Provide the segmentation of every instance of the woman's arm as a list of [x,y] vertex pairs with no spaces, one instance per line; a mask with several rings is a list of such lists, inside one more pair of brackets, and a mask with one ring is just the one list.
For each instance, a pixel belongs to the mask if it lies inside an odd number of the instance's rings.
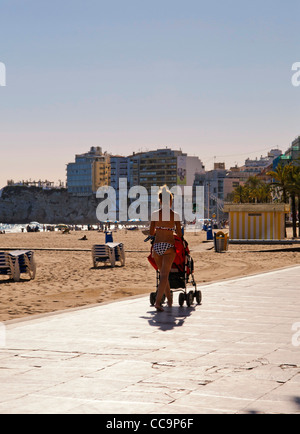
[[183,235],[182,234],[181,222],[180,221],[176,221],[175,223],[176,227],[176,233],[179,238],[182,238]]
[[155,235],[155,231],[156,223],[155,221],[151,221],[150,230],[150,236],[154,236]]
[[181,221],[180,217],[178,213],[174,212],[173,216],[174,220],[175,226],[176,235],[180,238],[182,238],[183,234],[182,235]]

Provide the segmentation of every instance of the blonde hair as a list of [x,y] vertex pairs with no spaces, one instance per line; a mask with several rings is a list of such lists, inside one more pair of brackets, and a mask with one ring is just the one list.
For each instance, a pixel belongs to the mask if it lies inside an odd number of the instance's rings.
[[168,189],[167,185],[165,185],[161,187],[158,194],[159,200],[162,204],[163,198],[163,197],[167,197],[168,194],[170,198],[170,202],[173,201],[174,196],[173,196],[172,192]]

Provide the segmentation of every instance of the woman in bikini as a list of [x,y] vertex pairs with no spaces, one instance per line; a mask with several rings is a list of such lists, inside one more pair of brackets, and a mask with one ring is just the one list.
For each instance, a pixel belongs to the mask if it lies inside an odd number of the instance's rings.
[[158,288],[155,306],[157,310],[162,312],[161,301],[165,292],[170,308],[172,305],[172,297],[169,282],[169,274],[176,255],[175,247],[174,230],[181,239],[182,234],[180,218],[178,214],[174,212],[171,208],[173,201],[173,195],[165,186],[160,190],[159,195],[160,209],[152,214],[150,230],[150,235],[155,237],[153,248],[153,256],[160,273],[160,282]]

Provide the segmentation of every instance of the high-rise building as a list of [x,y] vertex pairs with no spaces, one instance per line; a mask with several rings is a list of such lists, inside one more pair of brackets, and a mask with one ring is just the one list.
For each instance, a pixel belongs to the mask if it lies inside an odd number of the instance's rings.
[[241,171],[245,173],[248,173],[249,176],[253,176],[260,175],[263,171],[272,166],[274,160],[280,156],[281,156],[282,152],[281,150],[277,149],[272,149],[265,157],[261,156],[259,160],[258,158],[252,160],[252,159],[249,158],[245,160],[245,164],[242,168],[241,166]]
[[166,185],[171,188],[177,185],[189,186],[193,186],[195,174],[204,172],[204,165],[198,157],[188,156],[181,151],[166,148],[142,153],[134,154],[128,158],[129,163],[128,168],[128,176],[129,186],[140,185],[145,187],[150,192],[152,186],[161,186]]
[[194,184],[194,195],[196,187],[200,186],[204,186],[204,198],[205,218],[211,218],[215,215],[217,219],[223,218],[222,210],[224,202],[224,183],[228,172],[225,168],[225,163],[215,163],[213,170],[206,172],[196,174]]
[[111,182],[111,170],[110,157],[106,152],[104,155],[98,156],[94,159],[93,166],[93,182],[92,186],[93,192],[97,191],[99,187],[105,186],[109,186]]
[[129,166],[129,162],[127,157],[121,156],[116,156],[112,155],[110,156],[111,172],[111,182],[110,184],[117,192],[119,188],[119,178],[126,179],[128,183]]
[[99,187],[106,185],[110,185],[111,172],[110,157],[107,153],[102,153],[102,147],[92,147],[88,153],[76,155],[74,163],[69,163],[67,166],[67,187],[69,192],[78,195],[89,195],[95,193]]
[[195,175],[201,173],[205,172],[203,164],[199,158],[195,156],[189,156],[180,150],[173,150],[169,148],[155,150],[146,152],[134,153],[127,157],[116,155],[110,155],[103,153],[101,147],[92,147],[89,152],[82,154],[76,155],[75,162],[67,164],[67,188],[70,193],[78,195],[90,195],[96,192],[100,186],[110,186],[115,189],[117,202],[116,205],[118,211],[119,207],[120,191],[120,179],[122,179],[122,190],[124,195],[124,187],[129,189],[134,186],[140,186],[145,187],[149,195],[149,205],[150,199],[151,187],[159,187],[166,185],[170,188],[177,186],[193,186]]
[[[169,188],[179,185],[182,186],[192,186],[195,178],[195,173],[204,173],[204,165],[198,157],[191,157],[179,150],[174,150],[166,148],[146,152],[134,153],[128,157],[116,156],[111,156],[111,186],[115,189],[117,201],[116,207],[118,212],[120,204],[119,201],[120,197],[119,184],[120,179],[122,179],[122,190],[124,187],[124,178],[128,191],[131,187],[138,186],[145,187],[148,193],[148,199],[149,211],[152,205],[151,191],[151,187],[161,187],[166,184]],[[128,199],[128,205],[134,199]]]
[[149,192],[152,186],[161,186],[166,184],[170,187],[175,186],[177,182],[177,157],[183,153],[179,151],[174,151],[170,149],[160,149],[162,150],[151,151],[140,155],[139,164],[139,179],[140,185],[144,186]]
[[289,149],[285,152],[285,156],[290,158],[291,161],[299,160],[300,156],[300,136],[298,136],[292,143]]

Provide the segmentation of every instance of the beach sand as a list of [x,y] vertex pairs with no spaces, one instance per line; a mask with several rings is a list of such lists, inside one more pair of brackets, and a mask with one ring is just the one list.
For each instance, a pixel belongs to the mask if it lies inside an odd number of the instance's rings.
[[[145,235],[140,231],[130,231],[120,230],[113,233],[114,241],[124,243],[126,254],[126,267],[121,267],[118,262],[115,268],[100,264],[98,269],[93,268],[91,249],[94,244],[101,244],[105,242],[105,235],[96,231],[74,232],[63,234],[58,232],[24,233],[0,235],[0,250],[4,248],[17,249],[34,249],[37,266],[36,280],[30,280],[23,274],[20,282],[14,282],[6,276],[0,276],[0,321],[5,321],[100,303],[107,302],[126,297],[148,294],[156,289],[156,273],[147,260],[150,250],[150,243],[144,243]],[[188,242],[195,265],[195,279],[200,290],[203,284],[224,279],[248,275],[300,264],[300,246],[264,245],[249,246],[241,245],[230,245],[227,252],[219,254],[214,251],[213,242],[206,242],[206,232],[187,232],[185,236]],[[175,293],[174,304],[179,302]],[[87,241],[80,240],[86,234]],[[54,249],[67,249],[62,251]]]

